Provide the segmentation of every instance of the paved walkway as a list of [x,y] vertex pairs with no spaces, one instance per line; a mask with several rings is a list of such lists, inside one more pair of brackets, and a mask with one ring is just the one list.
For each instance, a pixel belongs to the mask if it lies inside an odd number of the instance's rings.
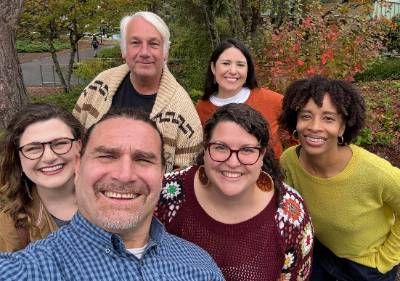
[[[36,58],[29,62],[21,63],[21,65],[25,86],[55,85],[54,82],[58,83],[59,79],[57,74],[53,65],[53,61],[49,53],[49,56]],[[70,52],[65,50],[57,53],[59,62],[62,67],[67,67],[70,57]],[[89,48],[79,48],[79,54],[80,60],[90,59],[93,58],[93,49]],[[79,82],[77,78],[73,77],[71,81],[73,85]],[[109,45],[103,45],[99,47],[98,52],[102,48],[112,47]],[[75,57],[75,61],[77,61],[76,56]]]

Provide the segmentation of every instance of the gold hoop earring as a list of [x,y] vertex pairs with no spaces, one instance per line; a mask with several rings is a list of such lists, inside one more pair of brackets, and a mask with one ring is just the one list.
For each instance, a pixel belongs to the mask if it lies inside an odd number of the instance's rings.
[[209,184],[209,180],[205,172],[205,169],[203,165],[202,164],[199,168],[198,177],[199,175],[199,180],[201,183],[201,184],[205,186]]
[[338,143],[339,145],[343,145],[344,143],[344,139],[343,135],[341,136],[339,136],[338,139]]
[[296,139],[300,138],[298,137],[298,133],[296,129],[292,132],[293,137]]
[[257,186],[260,190],[265,192],[268,191],[272,190],[273,186],[274,188],[274,183],[272,178],[267,172],[263,171],[261,171],[259,176],[256,182]]

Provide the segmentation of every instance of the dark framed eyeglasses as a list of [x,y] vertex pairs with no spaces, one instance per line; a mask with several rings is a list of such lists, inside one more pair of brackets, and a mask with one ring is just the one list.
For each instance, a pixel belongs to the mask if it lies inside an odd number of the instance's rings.
[[50,149],[57,155],[62,155],[67,153],[71,150],[72,146],[72,143],[77,139],[69,138],[58,138],[48,142],[32,142],[18,148],[18,149],[26,159],[35,160],[43,156],[45,148],[45,145],[49,145]]
[[261,154],[262,149],[261,147],[249,146],[243,147],[237,150],[232,149],[225,144],[212,142],[207,145],[209,155],[212,160],[218,162],[225,162],[230,158],[233,153],[236,153],[237,158],[240,163],[244,165],[251,165],[255,164],[258,160]]

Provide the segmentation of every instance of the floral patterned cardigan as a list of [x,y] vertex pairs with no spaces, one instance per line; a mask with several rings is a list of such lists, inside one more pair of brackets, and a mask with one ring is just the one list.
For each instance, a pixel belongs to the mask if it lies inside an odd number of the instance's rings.
[[[278,207],[275,213],[275,222],[279,233],[281,249],[284,254],[284,260],[279,280],[295,281],[308,280],[311,272],[312,254],[314,231],[311,221],[301,195],[294,189],[284,182],[282,187],[278,192]],[[190,208],[193,206],[185,206],[185,189],[194,187],[192,186],[184,186],[182,182],[193,182],[191,179],[187,181],[187,177],[194,177],[195,172],[198,168],[196,165],[185,169],[171,172],[166,174],[164,180],[159,203],[155,214],[167,227],[174,219],[182,208]]]

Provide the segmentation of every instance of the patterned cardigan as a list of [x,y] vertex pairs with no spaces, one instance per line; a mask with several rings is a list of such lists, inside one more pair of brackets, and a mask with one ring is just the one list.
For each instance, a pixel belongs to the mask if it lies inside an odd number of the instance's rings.
[[[202,141],[202,130],[201,123],[192,101],[187,93],[176,80],[165,65],[163,71],[155,103],[149,117],[155,121],[163,136],[167,171],[171,171],[174,166],[185,167],[193,163],[195,157],[201,147]],[[110,110],[113,97],[124,78],[130,71],[127,65],[125,64],[109,69],[99,74],[84,90],[80,96],[74,108],[73,113],[76,118],[87,128],[99,121],[102,116]]]
[[[314,230],[310,217],[300,194],[294,189],[284,182],[282,187],[278,192],[278,206],[275,215],[275,223],[281,239],[279,242],[284,257],[284,261],[279,280],[294,281],[308,280],[310,276],[311,271]],[[184,185],[193,182],[197,166],[193,166],[182,170],[166,173],[158,206],[155,215],[166,225],[167,229],[179,212],[186,208],[191,208],[195,213],[196,211],[193,206],[188,206],[185,199],[187,191],[184,190],[193,187]]]

